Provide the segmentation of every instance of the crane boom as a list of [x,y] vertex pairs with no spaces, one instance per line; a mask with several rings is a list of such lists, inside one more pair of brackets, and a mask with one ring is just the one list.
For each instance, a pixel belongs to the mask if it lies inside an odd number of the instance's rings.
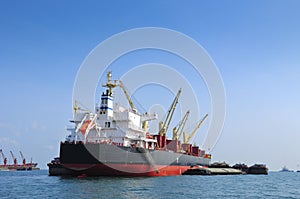
[[128,91],[125,86],[121,80],[119,80],[119,85],[122,89],[124,93],[125,94],[128,101],[130,105],[130,106],[134,113],[138,112],[137,111],[137,110],[132,100],[131,96],[130,96]]
[[168,113],[162,125],[162,127],[159,132],[160,135],[165,135],[168,130],[169,126],[173,116],[175,110],[178,102],[178,100],[182,90],[180,89],[182,88],[180,88],[171,105],[168,111]]
[[189,143],[192,138],[194,137],[198,130],[201,126],[208,116],[208,114],[206,114],[198,124],[196,127],[188,137],[187,133],[184,134],[184,143]]
[[26,160],[23,155],[21,151],[19,151],[22,159],[23,164],[25,165],[26,164]]
[[1,148],[0,151],[0,152],[3,159],[5,159],[5,156]]
[[7,163],[7,159],[4,154],[1,148],[0,151],[0,152],[3,159],[4,165],[8,164]]
[[14,155],[12,151],[10,151],[10,153],[12,157],[13,161],[15,165],[17,164],[17,160]]
[[179,133],[176,139],[179,140],[182,135],[183,131],[184,128],[188,118],[190,111],[188,110],[184,116],[180,124],[179,125],[178,130],[177,130]]

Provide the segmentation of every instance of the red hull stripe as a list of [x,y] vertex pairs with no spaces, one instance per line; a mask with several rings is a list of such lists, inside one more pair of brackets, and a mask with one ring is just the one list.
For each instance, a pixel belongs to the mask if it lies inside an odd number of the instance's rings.
[[153,169],[150,165],[134,164],[63,164],[64,167],[74,171],[76,172],[77,171],[81,173],[89,175],[106,176],[169,176],[180,175],[190,168],[190,166],[185,166],[163,165],[156,165],[157,169],[158,167],[158,172]]

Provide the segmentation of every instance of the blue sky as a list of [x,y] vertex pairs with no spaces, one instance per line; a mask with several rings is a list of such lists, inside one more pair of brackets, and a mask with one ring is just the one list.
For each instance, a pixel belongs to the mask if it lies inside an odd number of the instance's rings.
[[[299,92],[300,78],[300,48],[299,1],[229,1],[150,1],[146,2],[136,1],[84,1],[77,3],[70,1],[0,1],[0,89],[1,93],[0,135],[1,147],[8,157],[10,149],[16,153],[21,149],[25,156],[34,158],[44,169],[49,161],[58,154],[59,143],[66,135],[65,127],[72,116],[72,96],[73,84],[78,70],[85,57],[102,41],[115,34],[129,29],[149,26],[168,28],[181,32],[193,38],[205,48],[218,67],[223,79],[227,97],[227,114],[222,136],[212,152],[214,161],[226,161],[232,164],[237,162],[254,163],[265,163],[274,171],[285,165],[294,170],[300,162],[299,128],[300,96]],[[166,60],[168,64],[175,62],[172,57],[161,54],[154,61]],[[140,64],[151,62],[151,54],[135,62]],[[129,55],[127,60],[135,57]],[[137,96],[139,102],[144,100]]]

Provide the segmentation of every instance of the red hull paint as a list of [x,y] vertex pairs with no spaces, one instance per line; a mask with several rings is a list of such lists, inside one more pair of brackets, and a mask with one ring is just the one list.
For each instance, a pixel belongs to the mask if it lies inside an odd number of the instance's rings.
[[93,164],[95,165],[87,164],[63,164],[64,167],[72,170],[76,173],[80,174],[84,174],[92,176],[125,176],[136,177],[141,176],[139,177],[146,176],[150,177],[153,176],[171,176],[180,175],[186,171],[188,169],[190,169],[190,166],[163,165],[156,165],[157,169],[158,167],[159,172],[156,172],[150,165],[134,164]]

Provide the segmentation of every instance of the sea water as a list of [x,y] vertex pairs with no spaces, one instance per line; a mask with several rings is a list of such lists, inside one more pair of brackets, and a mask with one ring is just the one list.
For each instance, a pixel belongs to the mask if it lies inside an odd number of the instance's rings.
[[247,198],[300,198],[300,172],[269,172],[269,175],[239,175],[217,176],[181,176],[159,177],[137,177],[133,178],[105,177],[101,177],[73,178],[48,176],[48,170],[42,170],[38,171],[0,171],[0,198],[74,198],[124,198],[128,199],[137,198],[151,198],[155,199],[164,198],[236,198],[242,199]]

